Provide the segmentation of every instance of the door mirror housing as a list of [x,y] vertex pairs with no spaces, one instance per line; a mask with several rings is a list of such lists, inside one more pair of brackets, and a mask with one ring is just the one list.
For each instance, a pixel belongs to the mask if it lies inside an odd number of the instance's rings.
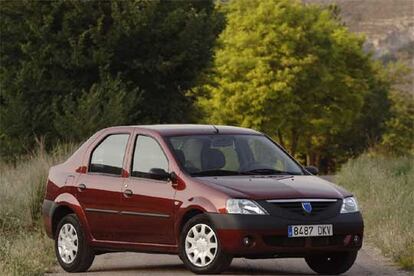
[[169,179],[172,183],[176,183],[177,182],[177,178],[178,178],[176,173],[174,171],[169,174]]
[[318,175],[319,173],[319,169],[317,167],[313,166],[307,166],[305,167],[306,171],[307,171],[313,175]]

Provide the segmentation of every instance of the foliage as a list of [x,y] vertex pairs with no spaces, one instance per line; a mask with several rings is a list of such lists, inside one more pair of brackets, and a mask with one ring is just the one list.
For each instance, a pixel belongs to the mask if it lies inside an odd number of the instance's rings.
[[55,102],[54,107],[55,116],[54,126],[57,132],[62,137],[71,141],[79,141],[93,134],[96,130],[115,125],[119,125],[125,122],[125,118],[129,116],[138,117],[139,111],[134,108],[140,99],[135,96],[140,94],[135,91],[130,91],[133,96],[129,96],[128,90],[124,82],[121,81],[119,77],[113,81],[108,75],[101,83],[92,85],[89,92],[84,91],[76,100],[72,94],[65,97],[61,103]]
[[414,154],[414,100],[412,95],[395,92],[391,94],[391,99],[393,103],[391,110],[391,118],[386,123],[387,127],[382,139],[381,143],[387,150],[389,152],[399,155]]
[[[1,47],[0,78],[0,119],[1,155],[7,157],[26,152],[33,147],[35,137],[45,136],[49,149],[57,140],[72,138],[80,139],[97,128],[114,124],[184,122],[191,109],[191,98],[185,97],[185,91],[194,86],[199,74],[210,62],[214,42],[223,25],[223,20],[211,0],[199,1],[45,1],[28,1],[3,1],[0,6]],[[80,130],[67,136],[74,126],[66,129],[64,123],[84,124]],[[98,114],[93,114],[93,118],[87,118],[95,107],[86,104],[98,104]],[[108,118],[114,110],[121,109],[115,113],[120,118]],[[103,108],[113,96],[110,107]],[[107,87],[112,91],[103,92]],[[101,114],[104,118],[97,119]]]
[[[0,7],[0,242],[0,274],[42,274],[53,262],[53,247],[40,226],[40,210],[48,167],[64,159],[73,149],[72,145],[52,147],[60,141],[80,141],[97,129],[120,124],[181,122],[190,120],[195,111],[203,122],[230,124],[256,128],[271,135],[298,157],[329,169],[374,145],[382,151],[399,155],[414,152],[414,102],[412,94],[398,92],[402,69],[373,62],[369,53],[363,51],[364,38],[351,33],[340,21],[338,7],[322,8],[315,5],[303,5],[299,1],[279,0],[252,1],[248,0],[222,1],[221,9],[227,16],[228,25],[220,37],[212,68],[208,70],[213,54],[213,46],[224,25],[222,14],[215,8],[212,0],[196,1],[153,1],[139,0],[117,1],[2,1]],[[364,155],[343,166],[337,178],[340,184],[355,192],[360,201],[367,226],[367,238],[406,268],[413,268],[414,245],[412,213],[413,209],[413,156],[397,158]],[[35,153],[30,152],[44,136],[48,153],[43,148]],[[191,109],[195,99],[199,110]],[[2,162],[7,159],[15,160],[14,164]],[[22,153],[29,153],[29,157],[22,159]]]
[[390,101],[391,101],[390,116],[385,124],[386,128],[383,135],[382,140],[377,147],[381,150],[396,155],[414,155],[414,90],[414,83],[410,76],[411,71],[403,64],[397,63],[389,66],[387,76],[391,78],[394,83],[398,83],[398,86],[394,86],[389,95]]
[[[219,38],[219,47],[216,52],[213,70],[207,75],[205,84],[197,89],[196,94],[202,98],[198,102],[205,117],[202,121],[213,123],[232,124],[255,128],[275,137],[295,155],[307,157],[307,163],[321,163],[324,157],[334,155],[340,151],[345,154],[358,149],[346,147],[341,148],[340,140],[346,135],[351,136],[356,133],[365,141],[371,134],[377,139],[387,115],[387,95],[388,83],[383,81],[377,76],[382,70],[381,66],[372,62],[370,55],[364,52],[363,47],[364,38],[350,33],[337,17],[337,8],[324,8],[314,5],[304,5],[297,1],[278,0],[252,1],[231,1],[223,8],[227,16],[228,24]],[[360,139],[353,144],[368,144]],[[349,131],[357,126],[354,133]]]
[[372,243],[381,249],[384,254],[389,256],[403,267],[410,270],[414,270],[414,218],[412,215],[414,211],[414,192],[413,188],[414,178],[414,157],[399,157],[371,156],[366,154],[355,159],[351,160],[343,166],[335,178],[338,183],[354,193],[359,203],[364,218],[365,230],[365,239]]

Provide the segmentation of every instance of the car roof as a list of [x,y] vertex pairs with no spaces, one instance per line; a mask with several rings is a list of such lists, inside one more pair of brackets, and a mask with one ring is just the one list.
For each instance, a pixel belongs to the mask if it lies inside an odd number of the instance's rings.
[[[142,125],[122,126],[122,128],[128,127],[133,128],[147,130],[157,133],[162,136],[170,136],[189,135],[212,134],[250,134],[261,135],[261,133],[257,131],[251,129],[233,126],[217,125],[190,124],[189,124],[160,124],[156,125]],[[111,127],[106,130],[115,130],[121,127]]]

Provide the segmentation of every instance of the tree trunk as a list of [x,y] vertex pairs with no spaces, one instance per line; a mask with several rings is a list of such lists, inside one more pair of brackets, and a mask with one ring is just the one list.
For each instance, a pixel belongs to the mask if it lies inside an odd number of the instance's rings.
[[310,137],[307,137],[306,142],[306,166],[310,166],[312,162],[312,157],[311,142]]
[[321,155],[319,150],[317,150],[314,154],[314,166],[318,167],[319,169],[320,165],[320,161]]
[[299,137],[297,130],[293,129],[292,132],[292,137],[291,152],[290,152],[293,157],[296,153]]
[[284,140],[282,134],[280,130],[277,130],[278,139],[280,144],[284,149],[285,147],[285,145]]

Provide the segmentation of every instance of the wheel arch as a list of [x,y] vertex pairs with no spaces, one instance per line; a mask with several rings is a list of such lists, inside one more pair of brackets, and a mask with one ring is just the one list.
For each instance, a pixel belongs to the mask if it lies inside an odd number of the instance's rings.
[[[207,198],[203,196],[198,196],[196,197],[192,197],[184,201],[176,216],[175,231],[176,229],[176,236],[179,237],[183,228],[185,224],[193,217],[200,214],[215,213],[220,212],[213,202]],[[180,242],[178,237],[177,242]]]
[[61,219],[68,214],[73,213],[77,216],[86,236],[87,240],[90,241],[93,239],[91,235],[90,231],[85,212],[83,210],[79,202],[74,195],[68,193],[64,193],[59,195],[54,201],[57,206],[53,212],[51,220],[52,222],[52,233],[54,237],[58,223]]
[[179,232],[177,233],[181,233],[185,224],[191,219],[196,216],[200,214],[204,214],[205,212],[206,211],[199,208],[191,208],[185,212],[181,218],[178,229]]
[[74,213],[76,214],[75,211],[68,206],[66,205],[59,205],[54,211],[52,217],[52,234],[54,238],[56,234],[57,227],[59,223],[66,215]]

